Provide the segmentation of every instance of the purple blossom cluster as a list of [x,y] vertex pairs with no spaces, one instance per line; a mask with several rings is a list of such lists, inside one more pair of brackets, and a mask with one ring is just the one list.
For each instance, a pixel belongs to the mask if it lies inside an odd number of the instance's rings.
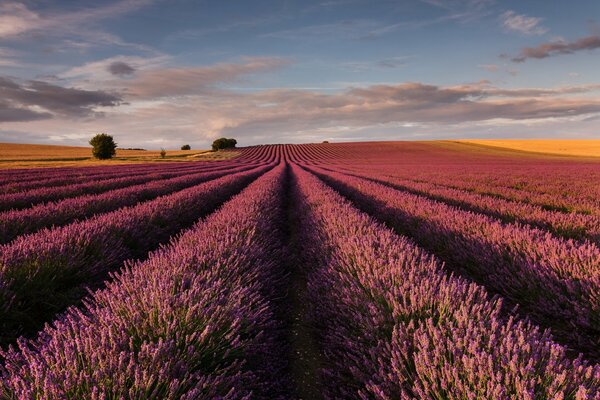
[[185,227],[189,227],[199,218],[207,214],[274,165],[270,164],[218,178],[132,207],[127,207],[83,221],[51,229],[45,229],[30,235],[20,236],[9,244],[0,247],[0,341],[8,344],[21,334],[30,334],[38,330],[44,322],[85,295],[88,288],[99,286],[111,270],[116,270],[126,259],[142,257]]
[[327,361],[324,372],[327,398],[396,399],[550,399],[597,399],[600,395],[600,367],[589,365],[580,358],[568,360],[564,348],[552,342],[547,332],[541,332],[530,323],[502,317],[500,299],[489,296],[482,287],[445,273],[441,263],[403,237],[398,236],[357,209],[315,177],[294,165],[296,207],[301,219],[301,243],[305,243],[304,254],[314,320]]
[[1,370],[0,393],[5,399],[103,399],[112,398],[149,399],[230,399],[275,398],[286,388],[281,361],[285,346],[280,341],[278,320],[273,309],[273,295],[284,277],[280,263],[282,246],[277,233],[281,228],[284,166],[280,165],[260,178],[216,212],[173,241],[170,245],[155,252],[144,262],[133,263],[119,273],[106,289],[95,292],[85,303],[84,310],[73,309],[49,326],[33,341],[19,340],[18,349],[11,348],[1,354],[4,360]]
[[21,210],[14,210],[0,213],[0,244],[9,242],[20,235],[32,233],[47,227],[65,225],[77,219],[81,220],[100,213],[104,213],[124,207],[150,200],[159,196],[167,195],[197,184],[231,174],[256,168],[257,164],[252,166],[227,167],[198,172],[194,171],[183,172],[178,176],[167,179],[156,179],[144,183],[93,195],[84,195],[62,200],[42,204]]
[[487,216],[459,209],[440,202],[385,186],[365,179],[313,167],[311,168],[335,188],[381,220],[390,224],[445,260],[453,269],[499,293],[509,300],[520,305],[536,322],[552,328],[557,337],[592,359],[600,358],[600,250],[591,243],[580,243],[555,237],[546,231],[533,228],[518,223],[506,224]]

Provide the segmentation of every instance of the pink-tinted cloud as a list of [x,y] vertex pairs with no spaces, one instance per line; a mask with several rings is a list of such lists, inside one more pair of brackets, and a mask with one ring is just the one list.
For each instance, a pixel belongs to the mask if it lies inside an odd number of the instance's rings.
[[99,7],[83,9],[66,13],[42,15],[30,9],[23,3],[11,1],[0,3],[0,38],[13,37],[25,33],[33,31],[45,31],[54,30],[71,32],[72,28],[79,27],[83,24],[91,24],[95,23],[99,20],[110,18],[135,10],[152,2],[152,0],[121,0],[108,4],[101,4]]
[[567,41],[558,41],[540,44],[538,47],[527,47],[522,49],[519,54],[510,59],[514,62],[523,62],[529,59],[541,59],[564,54],[571,54],[576,52],[600,48],[600,35],[592,35],[569,42]]
[[39,15],[29,10],[24,4],[14,2],[0,3],[0,38],[15,36],[28,31],[38,24],[42,22]]

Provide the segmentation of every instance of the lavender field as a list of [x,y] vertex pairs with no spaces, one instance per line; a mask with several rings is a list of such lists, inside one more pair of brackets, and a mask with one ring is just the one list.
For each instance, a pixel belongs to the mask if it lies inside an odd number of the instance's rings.
[[582,158],[528,154],[430,142],[366,142],[241,147],[238,157],[220,160],[107,166],[0,170],[0,399],[600,399],[600,161]]

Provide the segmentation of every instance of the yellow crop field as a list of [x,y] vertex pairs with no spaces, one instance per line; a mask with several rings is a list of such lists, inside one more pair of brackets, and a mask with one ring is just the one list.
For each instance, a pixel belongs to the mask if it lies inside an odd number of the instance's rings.
[[0,168],[18,168],[51,167],[106,165],[139,163],[150,162],[212,160],[231,158],[236,156],[238,152],[222,152],[214,153],[208,150],[166,150],[166,158],[160,158],[160,150],[132,150],[118,149],[115,157],[110,160],[97,160],[92,157],[91,147],[62,146],[52,145],[0,143]]
[[600,157],[600,139],[579,140],[549,139],[521,139],[517,140],[501,139],[492,139],[488,140],[459,140],[458,143],[464,143],[515,150],[528,152],[550,154],[568,156],[591,157]]

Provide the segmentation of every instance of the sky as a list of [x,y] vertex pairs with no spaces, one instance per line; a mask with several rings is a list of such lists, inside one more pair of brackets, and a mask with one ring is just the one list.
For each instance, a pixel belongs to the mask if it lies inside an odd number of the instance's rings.
[[526,1],[476,0],[421,0],[379,1],[375,0],[267,1],[202,0],[16,1],[0,0],[0,142],[85,145],[92,135],[103,132],[113,135],[120,147],[175,148],[187,143],[194,148],[207,148],[216,137],[235,137],[240,145],[336,141],[455,139],[462,138],[600,138],[600,0],[532,0]]

